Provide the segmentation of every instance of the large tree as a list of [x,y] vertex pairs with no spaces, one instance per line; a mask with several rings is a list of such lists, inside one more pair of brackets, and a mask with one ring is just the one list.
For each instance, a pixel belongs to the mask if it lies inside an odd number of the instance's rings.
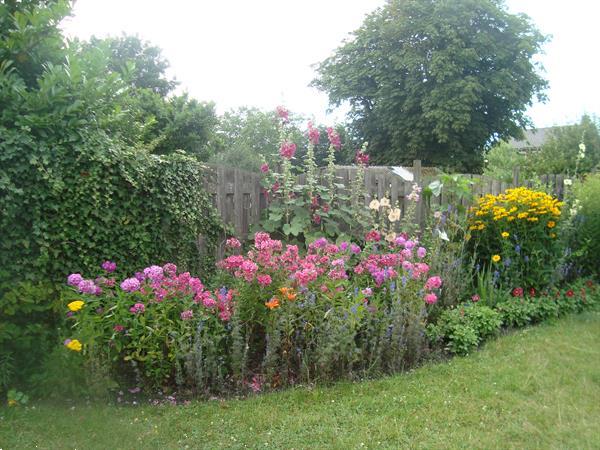
[[529,123],[524,112],[535,96],[541,101],[546,83],[539,73],[534,59],[545,39],[525,15],[508,14],[502,0],[389,0],[386,5],[367,16],[362,26],[333,55],[319,64],[314,85],[328,93],[332,105],[349,102],[351,126],[356,137],[368,141],[373,160],[382,163],[402,163],[418,158],[429,164],[464,170],[474,170],[481,167],[483,150],[493,140],[520,135],[520,129]]

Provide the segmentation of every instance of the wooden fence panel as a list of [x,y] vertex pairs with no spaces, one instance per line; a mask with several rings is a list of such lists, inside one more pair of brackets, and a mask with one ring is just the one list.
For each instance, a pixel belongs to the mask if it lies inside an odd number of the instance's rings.
[[[242,239],[246,239],[253,227],[260,222],[261,215],[268,205],[268,198],[261,186],[262,174],[220,166],[208,166],[204,178],[204,187],[224,222],[232,227],[236,236]],[[428,168],[424,177],[420,161],[416,160],[410,169],[415,180],[406,180],[396,174],[388,167],[368,167],[365,171],[364,182],[366,195],[365,202],[367,206],[372,199],[390,198],[392,205],[399,205],[404,217],[409,203],[407,196],[411,193],[413,182],[424,187],[435,178],[433,169]],[[518,166],[513,171],[512,183],[490,179],[477,174],[463,174],[461,175],[474,181],[471,190],[475,198],[490,194],[496,195],[511,187],[520,186],[532,187],[532,180],[522,179]],[[436,209],[445,203],[457,206],[459,202],[465,207],[469,206],[464,199],[459,200],[443,188],[440,197],[432,197],[427,205],[421,200],[417,206],[417,221],[422,224],[428,209]],[[336,168],[336,182],[344,185],[340,192],[348,196],[352,194],[352,183],[356,176],[356,166],[341,166]],[[540,181],[559,198],[563,198],[565,175],[541,175]],[[302,174],[297,181],[300,185],[305,183],[305,178]],[[324,174],[324,169],[321,169],[321,178]]]

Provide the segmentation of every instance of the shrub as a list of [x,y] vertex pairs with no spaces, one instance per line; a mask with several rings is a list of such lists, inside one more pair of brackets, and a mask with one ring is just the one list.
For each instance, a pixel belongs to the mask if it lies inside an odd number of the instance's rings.
[[4,285],[0,291],[1,300],[0,305],[0,391],[4,390],[11,386],[26,388],[29,378],[36,370],[40,362],[52,349],[56,341],[57,335],[56,328],[59,322],[55,314],[60,307],[60,294],[51,284],[45,283],[20,282],[9,285]]
[[[200,279],[193,277],[187,272],[178,274],[175,264],[168,263],[164,267],[151,266],[120,282],[106,273],[94,280],[84,279],[78,274],[71,274],[67,280],[74,292],[67,301],[74,332],[63,342],[66,348],[75,352],[83,352],[88,361],[97,361],[110,367],[110,373],[114,378],[129,383],[139,382],[146,388],[180,385],[190,385],[190,370],[186,370],[186,358],[192,348],[196,331],[200,326],[211,329],[211,338],[216,338],[216,333],[225,331],[221,323],[230,319],[232,306],[232,292],[212,293],[205,288]],[[110,270],[115,266],[105,266]]]
[[440,343],[444,345],[446,349],[455,354],[465,355],[469,353],[485,340],[497,334],[502,323],[500,316],[496,311],[484,305],[473,303],[467,303],[453,309],[445,310],[441,315],[436,323],[428,326],[427,333],[431,341],[435,343]]
[[478,204],[470,209],[470,219],[471,245],[477,256],[478,269],[492,271],[496,285],[511,289],[516,286],[522,286],[539,288],[544,287],[550,282],[560,259],[560,247],[557,238],[562,203],[546,193],[525,188],[507,189],[505,193],[495,196],[489,194],[479,200]]
[[571,261],[575,263],[577,269],[580,273],[592,275],[597,275],[600,264],[600,174],[589,175],[583,182],[577,184],[575,190],[575,200],[570,211],[573,216],[573,227],[569,244],[571,253]]

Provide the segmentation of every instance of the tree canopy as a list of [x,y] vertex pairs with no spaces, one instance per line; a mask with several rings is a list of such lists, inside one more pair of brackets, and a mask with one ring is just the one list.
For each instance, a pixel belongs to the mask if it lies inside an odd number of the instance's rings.
[[483,151],[490,142],[520,134],[520,129],[529,123],[524,111],[535,96],[542,101],[546,82],[538,73],[539,68],[533,59],[546,39],[532,24],[527,16],[507,13],[502,0],[390,0],[385,5],[367,17],[361,27],[332,56],[319,63],[313,85],[328,93],[331,104],[337,106],[347,101],[351,108],[349,114],[354,135],[368,142],[373,161],[384,163],[403,163],[419,157],[426,163],[457,169],[472,170],[480,168],[483,161]]

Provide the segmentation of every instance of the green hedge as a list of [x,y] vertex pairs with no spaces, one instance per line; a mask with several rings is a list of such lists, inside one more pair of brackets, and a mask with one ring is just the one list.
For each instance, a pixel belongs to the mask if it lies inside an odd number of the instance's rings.
[[[178,153],[160,157],[138,150],[120,148],[101,132],[84,133],[74,142],[43,142],[25,130],[0,128],[2,164],[0,170],[0,227],[2,231],[0,250],[1,278],[37,281],[62,281],[71,272],[93,272],[104,259],[116,261],[121,271],[129,271],[153,263],[174,262],[183,268],[196,272],[212,267],[215,246],[223,227],[202,186],[202,165],[193,158]],[[206,258],[200,261],[195,240],[201,234],[205,236],[207,245]]]

